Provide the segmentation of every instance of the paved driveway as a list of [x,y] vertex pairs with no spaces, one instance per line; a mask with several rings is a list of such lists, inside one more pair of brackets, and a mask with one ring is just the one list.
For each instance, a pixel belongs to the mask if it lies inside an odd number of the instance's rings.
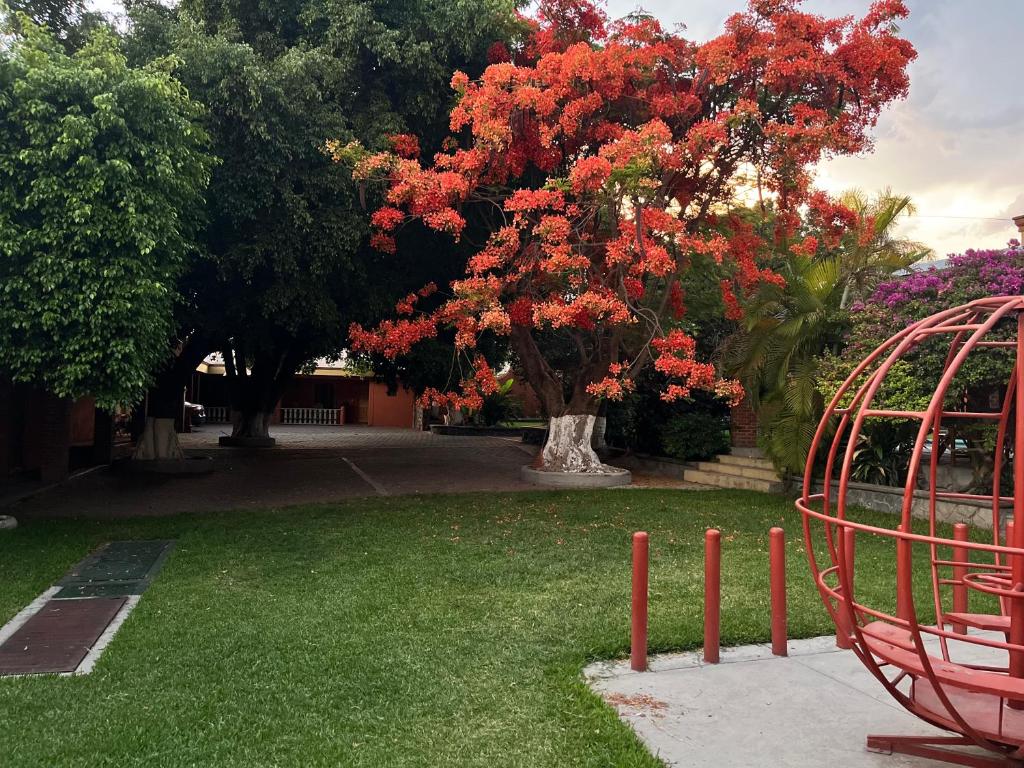
[[442,436],[404,429],[355,427],[273,427],[271,433],[279,441],[275,449],[251,450],[219,448],[216,439],[228,431],[219,425],[209,425],[180,438],[189,456],[213,456],[215,471],[207,475],[177,478],[143,477],[102,469],[21,502],[6,510],[17,517],[118,517],[275,506],[313,502],[325,502],[360,496],[442,492],[527,490],[534,488],[519,479],[520,467],[530,461],[536,448],[505,438]]

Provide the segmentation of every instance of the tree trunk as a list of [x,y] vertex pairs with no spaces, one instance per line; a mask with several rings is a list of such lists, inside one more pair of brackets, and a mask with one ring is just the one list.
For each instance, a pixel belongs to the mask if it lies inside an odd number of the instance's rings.
[[591,444],[595,451],[600,451],[608,447],[605,439],[607,423],[608,404],[606,400],[602,400],[599,406],[596,415]]
[[591,446],[592,435],[596,417],[591,414],[570,414],[551,418],[549,424],[548,437],[541,455],[542,459],[540,467],[547,471],[582,473],[603,473],[609,470],[601,461]]
[[145,406],[146,417],[143,431],[137,440],[132,458],[139,461],[158,460],[179,460],[184,458],[175,427],[176,420],[182,418],[185,388],[200,363],[210,351],[208,340],[194,336],[180,347],[174,360],[169,366],[157,374],[155,384],[148,393]]
[[270,438],[269,426],[285,388],[293,377],[302,360],[296,358],[290,350],[278,351],[264,349],[251,358],[251,369],[247,368],[247,358],[236,342],[235,346],[226,343],[223,349],[231,404],[232,438]]
[[184,454],[177,437],[174,418],[159,418],[148,416],[146,420],[146,426],[136,445],[132,458],[137,461],[164,460],[184,460]]
[[599,415],[595,417],[595,422],[593,430],[591,443],[592,447],[595,451],[605,449],[607,445],[605,438],[607,422],[606,416]]
[[249,412],[232,410],[230,414],[232,426],[232,437],[259,438],[269,438],[269,427],[274,411],[266,412],[261,411]]

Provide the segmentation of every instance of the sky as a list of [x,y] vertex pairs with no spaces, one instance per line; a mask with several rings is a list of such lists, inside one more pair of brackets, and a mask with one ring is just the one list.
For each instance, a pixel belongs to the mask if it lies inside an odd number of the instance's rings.
[[[884,111],[877,126],[873,151],[865,155],[829,160],[818,169],[817,185],[834,194],[855,186],[869,193],[889,187],[896,193],[911,195],[918,213],[902,222],[897,233],[931,247],[938,258],[970,248],[999,248],[1017,234],[1011,217],[1024,214],[1024,104],[1020,95],[1019,50],[1024,40],[1024,4],[1019,0],[906,0],[911,13],[901,26],[901,33],[914,44],[919,56],[910,66],[910,97]],[[727,15],[742,8],[746,0],[644,0],[643,8],[658,17],[666,27],[684,23],[686,36],[698,42],[719,35]],[[827,16],[862,15],[869,5],[869,0],[805,0],[804,9]],[[608,14],[615,19],[638,9],[636,0],[608,0]],[[95,5],[105,11],[117,7],[116,0],[96,0]]]

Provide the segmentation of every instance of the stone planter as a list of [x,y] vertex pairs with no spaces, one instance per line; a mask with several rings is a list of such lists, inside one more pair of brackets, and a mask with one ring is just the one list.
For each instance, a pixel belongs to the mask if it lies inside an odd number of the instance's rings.
[[608,467],[608,471],[597,473],[584,473],[556,472],[540,470],[524,465],[521,471],[522,479],[532,484],[542,486],[569,489],[588,489],[614,487],[627,485],[631,484],[631,473],[627,470],[616,467]]

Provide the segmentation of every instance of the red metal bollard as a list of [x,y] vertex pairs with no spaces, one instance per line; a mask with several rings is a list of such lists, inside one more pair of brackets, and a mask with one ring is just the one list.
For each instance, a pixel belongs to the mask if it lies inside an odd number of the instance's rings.
[[648,587],[649,565],[649,538],[647,532],[636,532],[633,536],[632,564],[631,645],[631,670],[641,672],[647,670],[648,630]]
[[[842,528],[841,533],[841,545],[843,549],[843,561],[851,588],[848,592],[844,589],[842,590],[845,601],[852,605],[853,597],[853,591],[852,587],[855,568],[855,530],[851,528]],[[837,633],[836,642],[838,647],[844,649],[852,649],[852,642],[850,638],[853,633],[853,627],[849,620],[846,606],[839,602],[837,606]]]
[[[969,550],[965,547],[957,547],[952,548],[952,561],[966,565],[953,567],[953,580],[952,595],[953,611],[957,613],[966,613],[968,609],[968,593],[965,581],[968,571],[966,564],[969,560]],[[956,523],[953,527],[953,539],[958,542],[967,542],[969,530],[967,525],[962,523]],[[966,625],[953,623],[953,631],[959,634],[966,634],[967,630]]]
[[718,663],[720,656],[720,582],[721,538],[720,531],[716,529],[707,529],[705,537],[705,578],[704,623],[704,662],[712,664]]
[[788,656],[787,636],[786,574],[785,567],[785,537],[783,529],[778,527],[773,527],[770,531],[769,553],[771,606],[771,619],[772,653],[778,656]]

